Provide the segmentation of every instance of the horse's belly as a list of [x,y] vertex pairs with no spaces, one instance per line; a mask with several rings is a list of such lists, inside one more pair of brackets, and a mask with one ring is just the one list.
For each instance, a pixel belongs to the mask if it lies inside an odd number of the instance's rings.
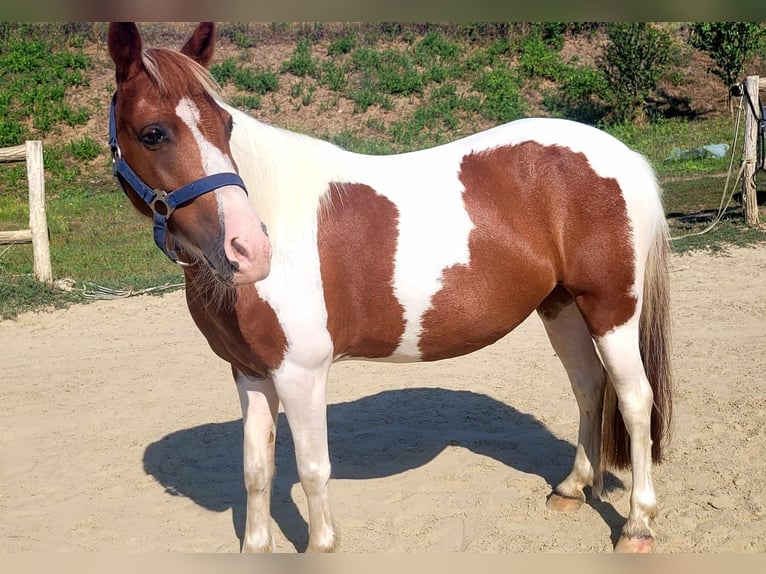
[[493,343],[507,334],[527,318],[551,290],[553,282],[545,272],[535,276],[525,274],[524,278],[511,279],[502,274],[482,275],[481,269],[468,266],[455,266],[445,272],[444,287],[431,298],[431,304],[420,320],[417,341],[403,341],[397,350],[412,348],[414,342],[417,350],[416,360],[430,361],[464,355]]

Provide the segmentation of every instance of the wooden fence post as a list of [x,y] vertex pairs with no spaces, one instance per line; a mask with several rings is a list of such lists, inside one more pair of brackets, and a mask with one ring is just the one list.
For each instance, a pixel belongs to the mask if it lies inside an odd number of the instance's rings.
[[50,251],[45,202],[45,189],[43,155],[42,141],[26,141],[26,162],[29,188],[30,228],[32,235],[32,239],[34,263],[34,272],[40,282],[52,283],[52,271],[50,259]]
[[759,101],[759,76],[747,76],[745,82],[745,97],[749,99],[745,106],[744,163],[742,186],[743,208],[746,225],[751,226],[758,226],[759,220],[757,197],[754,177],[756,165],[758,138],[759,119],[754,112],[761,113]]
[[0,243],[32,243],[34,263],[34,273],[38,280],[49,284],[53,281],[50,257],[50,251],[45,203],[45,189],[42,141],[27,141],[25,145],[0,149],[0,162],[26,161],[29,192],[29,230],[1,232],[0,237]]

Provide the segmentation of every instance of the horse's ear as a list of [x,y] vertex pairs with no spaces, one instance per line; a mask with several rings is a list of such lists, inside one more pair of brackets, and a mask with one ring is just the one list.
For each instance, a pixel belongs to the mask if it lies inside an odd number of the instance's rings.
[[197,27],[194,32],[181,49],[181,52],[196,61],[203,66],[207,68],[210,64],[212,60],[215,46],[215,26],[213,22],[202,22]]
[[128,77],[132,67],[137,65],[141,62],[142,42],[137,26],[132,22],[113,22],[109,24],[108,35],[108,44],[110,56],[115,64],[116,70],[116,80],[118,85]]

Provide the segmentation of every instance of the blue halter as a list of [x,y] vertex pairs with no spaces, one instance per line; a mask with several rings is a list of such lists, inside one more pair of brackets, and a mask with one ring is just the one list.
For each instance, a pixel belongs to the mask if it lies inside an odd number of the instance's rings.
[[152,189],[135,173],[122,156],[117,140],[115,114],[116,92],[111,101],[109,116],[109,144],[111,149],[113,161],[113,173],[123,192],[127,193],[118,175],[122,177],[135,192],[152,211],[154,223],[153,227],[155,243],[172,262],[179,263],[178,258],[174,251],[169,249],[167,245],[167,223],[171,215],[176,208],[204,194],[224,186],[231,185],[239,186],[247,193],[246,185],[239,175],[233,172],[215,174],[201,178],[170,192]]

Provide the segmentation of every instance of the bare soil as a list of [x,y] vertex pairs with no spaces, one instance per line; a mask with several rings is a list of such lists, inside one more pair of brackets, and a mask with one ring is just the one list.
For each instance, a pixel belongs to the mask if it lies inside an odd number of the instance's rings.
[[[74,306],[65,310],[27,314],[0,323],[0,553],[35,551],[238,552],[244,524],[245,493],[242,485],[240,409],[227,365],[215,357],[189,317],[181,291],[160,297],[146,296]],[[333,475],[331,494],[343,552],[609,552],[628,511],[630,473],[608,475],[609,499],[590,503],[572,515],[561,515],[545,509],[545,495],[570,469],[577,430],[577,410],[564,373],[535,316],[501,341],[470,356],[429,364],[393,365],[359,362],[340,363],[333,368],[328,396]],[[657,552],[766,552],[766,353],[766,245],[715,256],[702,253],[672,257],[672,271],[676,405],[675,433],[668,461],[653,471],[659,502]],[[307,535],[305,499],[297,481],[288,426],[280,414],[273,510],[277,552],[305,550]]]

